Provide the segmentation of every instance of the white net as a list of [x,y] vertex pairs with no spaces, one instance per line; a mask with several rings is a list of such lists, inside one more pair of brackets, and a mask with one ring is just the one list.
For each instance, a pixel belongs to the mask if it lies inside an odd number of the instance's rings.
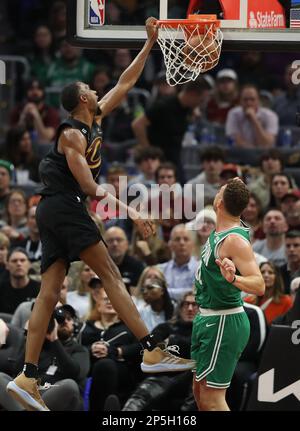
[[181,84],[196,80],[199,75],[211,69],[216,66],[219,60],[222,46],[223,36],[221,30],[210,23],[201,28],[197,24],[192,27],[188,27],[184,24],[178,23],[177,28],[166,24],[161,24],[159,30],[158,39],[158,43],[163,54],[166,68],[166,80],[170,86]]

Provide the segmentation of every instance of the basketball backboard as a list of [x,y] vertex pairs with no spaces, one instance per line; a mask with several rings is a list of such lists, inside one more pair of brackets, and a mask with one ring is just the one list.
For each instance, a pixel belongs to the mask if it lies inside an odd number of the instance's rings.
[[[146,39],[146,35],[144,23],[146,17],[153,16],[161,19],[176,18],[186,18],[188,11],[194,13],[198,11],[199,4],[217,4],[221,12],[221,27],[224,35],[223,50],[233,51],[238,50],[285,51],[296,51],[300,49],[300,0],[223,0],[208,2],[196,0],[114,0],[68,0],[68,37],[72,44],[86,48],[114,48],[118,47],[135,48],[140,48]],[[119,9],[115,8],[114,3],[119,4],[124,12],[119,17]],[[134,14],[130,13],[130,7],[134,8]],[[214,9],[208,12],[206,8],[205,12],[215,13]]]

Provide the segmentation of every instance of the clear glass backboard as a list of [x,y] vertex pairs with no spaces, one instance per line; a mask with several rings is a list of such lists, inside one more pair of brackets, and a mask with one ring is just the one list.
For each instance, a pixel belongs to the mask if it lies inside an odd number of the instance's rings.
[[240,51],[256,49],[262,51],[296,51],[300,49],[300,0],[182,0],[115,0],[122,9],[122,14],[116,13],[113,2],[109,0],[68,0],[68,37],[72,44],[86,48],[114,48],[119,47],[140,48],[146,39],[145,20],[150,15],[161,19],[178,18],[186,18],[188,13],[216,13],[221,20],[221,26],[224,36],[223,50]]

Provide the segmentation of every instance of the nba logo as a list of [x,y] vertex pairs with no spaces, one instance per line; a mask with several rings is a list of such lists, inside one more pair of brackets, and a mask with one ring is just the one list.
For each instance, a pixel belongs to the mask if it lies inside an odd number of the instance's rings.
[[105,17],[104,13],[105,9],[105,0],[89,0],[89,24],[92,25],[96,25],[103,26]]

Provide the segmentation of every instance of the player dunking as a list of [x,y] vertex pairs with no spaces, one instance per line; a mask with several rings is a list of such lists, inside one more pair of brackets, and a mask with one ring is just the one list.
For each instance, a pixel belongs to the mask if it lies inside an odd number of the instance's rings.
[[230,410],[225,400],[226,390],[229,386],[238,360],[248,341],[250,328],[247,316],[242,306],[241,291],[258,295],[263,295],[265,287],[263,279],[254,257],[249,238],[249,229],[240,221],[240,215],[247,205],[249,198],[249,192],[243,182],[239,179],[233,179],[221,188],[214,199],[214,206],[217,216],[216,228],[210,235],[202,252],[200,265],[196,275],[196,298],[200,310],[193,323],[192,346],[192,357],[196,362],[193,387],[194,395],[199,410]]
[[[37,366],[41,349],[51,315],[58,300],[60,290],[71,261],[81,259],[92,268],[101,279],[111,302],[121,319],[140,341],[144,349],[142,369],[147,372],[175,371],[191,369],[194,361],[177,358],[168,352],[157,347],[154,338],[149,333],[123,283],[120,273],[110,257],[97,227],[88,214],[84,203],[86,196],[96,197],[99,186],[95,181],[99,174],[101,162],[100,150],[101,142],[101,132],[100,125],[103,118],[119,105],[128,92],[135,84],[143,69],[149,53],[157,38],[157,31],[154,18],[149,18],[146,23],[147,40],[142,50],[121,76],[116,86],[98,102],[96,92],[91,90],[88,85],[78,82],[68,85],[62,92],[62,105],[70,114],[70,118],[62,123],[58,129],[56,142],[53,148],[41,163],[40,172],[43,185],[41,192],[42,197],[37,210],[37,220],[42,243],[42,262],[41,266],[42,278],[41,289],[36,301],[30,318],[27,337],[24,370],[16,379],[8,384],[7,391],[28,410],[48,410],[39,393],[37,384],[38,372]],[[145,238],[154,233],[154,226],[151,221],[141,219],[135,211],[126,207],[129,215]],[[116,201],[114,197],[108,194],[109,199]],[[121,202],[117,201],[118,206],[125,206]]]

